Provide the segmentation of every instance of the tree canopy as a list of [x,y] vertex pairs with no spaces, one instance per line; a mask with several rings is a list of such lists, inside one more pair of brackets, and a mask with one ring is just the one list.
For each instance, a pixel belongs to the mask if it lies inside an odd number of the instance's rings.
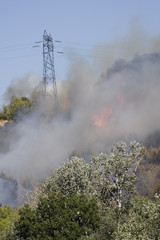
[[13,120],[15,121],[22,118],[25,115],[31,111],[33,107],[33,101],[26,97],[16,98],[18,97],[13,97],[8,105],[3,105],[3,109],[0,113],[0,119],[7,120]]
[[139,143],[135,142],[130,143],[129,148],[124,142],[119,142],[113,147],[110,155],[105,154],[101,154],[98,156],[91,159],[90,163],[86,163],[84,159],[76,157],[72,157],[72,159],[61,167],[53,171],[51,177],[47,178],[41,186],[38,192],[36,188],[33,192],[32,199],[32,204],[37,195],[38,199],[40,195],[46,194],[50,191],[55,192],[59,192],[65,195],[70,195],[74,191],[85,194],[88,197],[93,195],[97,197],[99,200],[108,204],[115,202],[117,206],[121,207],[122,203],[126,202],[129,198],[135,191],[136,174],[137,168],[141,159],[141,152],[142,148]]
[[0,239],[2,239],[2,236],[3,238],[6,232],[9,228],[10,227],[10,223],[14,220],[17,219],[18,215],[11,207],[6,205],[7,206],[1,207],[0,208]]
[[135,141],[127,146],[124,142],[120,142],[114,145],[110,153],[106,154],[102,153],[99,155],[91,158],[90,162],[86,162],[83,158],[75,157],[58,168],[53,170],[52,174],[41,184],[35,188],[29,196],[28,201],[18,212],[19,217],[12,226],[11,230],[7,231],[5,240],[50,240],[54,239],[61,240],[107,240],[159,240],[160,232],[160,197],[157,193],[154,200],[143,197],[137,195],[135,189],[135,184],[137,180],[137,170],[142,159],[143,147]]
[[89,235],[99,227],[99,223],[100,217],[98,213],[98,208],[95,199],[88,199],[85,195],[74,193],[69,197],[64,195],[60,193],[57,194],[53,193],[49,193],[47,197],[40,198],[37,208],[34,210],[29,207],[29,205],[25,205],[19,212],[20,217],[18,221],[16,222],[15,227],[18,237],[22,240],[26,239],[27,240],[39,239],[40,240],[48,239],[61,240],[75,240],[79,238],[84,235]]

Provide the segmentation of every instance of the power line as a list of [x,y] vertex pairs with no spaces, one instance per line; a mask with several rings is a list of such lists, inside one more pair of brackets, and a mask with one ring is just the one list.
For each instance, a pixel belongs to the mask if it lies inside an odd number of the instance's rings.
[[[56,43],[59,43],[61,46],[61,44],[65,45],[63,44],[70,45],[75,45],[82,46],[93,47],[97,46],[99,47],[103,47],[103,44],[90,44],[77,42],[73,42],[58,40],[53,41]],[[1,47],[0,46],[0,51],[6,49],[14,49],[24,47],[31,47],[35,44],[39,44],[43,42],[41,41],[35,41],[33,44],[33,42],[31,43],[27,43],[12,45]]]
[[29,55],[24,55],[15,57],[1,58],[0,57],[0,61],[10,60],[15,59],[29,57],[38,56],[41,54],[31,54]]
[[3,52],[1,53],[6,52],[17,51],[26,49],[30,49],[30,47],[16,47],[18,48],[5,49],[0,49],[0,52]]
[[[91,47],[93,47],[97,46],[100,52],[102,47],[104,46],[99,44],[98,45],[94,44],[89,44],[77,42],[70,42],[58,40],[55,40],[54,43],[58,46],[55,46],[55,49],[57,49],[56,53],[66,56],[67,55],[75,55],[87,57],[92,58],[99,58],[96,56],[90,55]],[[20,51],[25,50],[25,51],[28,50],[32,53],[30,54],[26,54],[19,56],[11,56],[0,58],[0,61],[3,61],[22,58],[29,57],[37,56],[43,53],[37,54],[32,54],[33,51],[38,50],[40,49],[42,41],[37,41],[33,43],[27,43],[12,45],[1,47],[0,48],[0,52],[6,54],[4,53]],[[84,47],[85,45],[85,49]]]
[[33,44],[34,43],[23,43],[25,44],[20,44],[12,45],[8,46],[0,47],[0,51],[2,49],[8,49],[15,48],[23,46],[29,46]]

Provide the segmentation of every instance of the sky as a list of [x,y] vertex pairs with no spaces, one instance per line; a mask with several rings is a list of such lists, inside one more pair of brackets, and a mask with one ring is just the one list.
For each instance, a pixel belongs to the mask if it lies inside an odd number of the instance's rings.
[[[10,83],[14,80],[24,78],[29,75],[36,75],[41,81],[43,73],[42,43],[37,48],[33,47],[37,41],[42,41],[43,33],[45,29],[53,37],[55,49],[54,58],[55,56],[55,69],[57,82],[65,81],[70,67],[75,59],[73,56],[79,55],[87,58],[88,53],[95,45],[100,44],[109,43],[122,36],[126,35],[132,25],[137,25],[144,29],[152,36],[160,34],[160,19],[159,14],[160,4],[160,0],[13,0],[0,0],[0,27],[1,31],[0,44],[0,105],[4,104],[3,95]],[[59,51],[65,52],[63,54],[56,53]],[[55,40],[61,41],[61,43],[56,42]]]

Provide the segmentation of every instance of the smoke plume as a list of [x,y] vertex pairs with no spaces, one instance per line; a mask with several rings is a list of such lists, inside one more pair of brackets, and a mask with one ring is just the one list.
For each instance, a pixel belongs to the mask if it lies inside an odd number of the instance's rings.
[[32,95],[33,89],[34,89],[38,88],[39,84],[39,80],[38,77],[32,74],[30,74],[24,77],[25,78],[20,78],[12,80],[10,84],[6,90],[3,97],[4,97],[5,102],[6,102],[10,101],[12,97],[17,97],[19,98],[24,96],[28,97]]
[[[37,100],[37,109],[33,114],[28,116],[13,126],[11,139],[7,137],[6,143],[8,147],[6,151],[1,151],[0,158],[0,171],[3,172],[17,180],[19,187],[23,180],[29,178],[33,183],[46,176],[50,170],[59,166],[72,155],[75,154],[82,156],[95,154],[108,151],[113,144],[120,140],[132,140],[136,139],[142,141],[150,134],[160,129],[160,113],[159,109],[160,89],[160,37],[150,38],[144,32],[134,30],[127,37],[112,44],[97,46],[91,53],[92,61],[88,61],[78,58],[71,67],[65,82],[61,83],[58,89],[58,106],[55,111],[52,98],[47,100],[40,98]],[[26,95],[23,91],[23,83],[19,79],[18,83],[12,83],[5,95],[7,99],[13,95],[20,96],[17,90]],[[28,89],[34,88],[32,81]],[[20,85],[22,89],[17,89]],[[32,94],[33,97],[38,94]]]

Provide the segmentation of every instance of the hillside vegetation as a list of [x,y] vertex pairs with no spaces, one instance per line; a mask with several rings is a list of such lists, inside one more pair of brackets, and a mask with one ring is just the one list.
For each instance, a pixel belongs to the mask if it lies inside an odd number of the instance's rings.
[[137,179],[136,175],[137,169],[142,159],[142,148],[138,142],[131,142],[128,148],[124,142],[119,142],[113,147],[110,155],[102,154],[91,159],[90,163],[86,163],[83,158],[74,157],[62,166],[54,170],[51,176],[46,179],[41,185],[33,189],[32,193],[28,195],[28,202],[16,212],[18,216],[15,220],[11,219],[7,228],[3,229],[3,239],[36,240],[53,239],[58,240],[62,239],[67,240],[86,239],[105,239],[128,240],[147,239],[158,240],[160,235],[160,198],[157,193],[153,201],[146,197],[137,196],[135,189],[135,183]]
[[16,98],[18,97],[13,97],[8,105],[3,105],[3,108],[1,112],[0,113],[0,120],[6,120],[10,121],[12,120],[14,121],[19,120],[25,115],[29,113],[33,108],[33,101],[26,97]]
[[[0,239],[5,240],[77,240],[75,239],[85,240],[160,240],[160,197],[159,193],[160,187],[160,178],[159,174],[160,158],[160,148],[155,146],[143,146],[134,140],[127,145],[125,142],[119,142],[112,147],[110,154],[102,153],[100,155],[92,157],[90,161],[74,156],[60,167],[53,170],[51,175],[40,184],[32,189],[32,191],[27,195],[25,204],[13,210],[10,206],[5,205],[0,207]],[[28,98],[23,97],[21,98],[12,98],[11,103],[3,107],[0,117],[3,121],[7,120],[6,127],[1,127],[0,132],[0,138],[5,140],[4,135],[11,133],[6,129],[12,128],[16,122],[22,120],[24,116],[32,111],[34,107],[34,103]],[[4,173],[0,177],[9,179]],[[3,152],[9,149],[4,149],[2,145]]]

